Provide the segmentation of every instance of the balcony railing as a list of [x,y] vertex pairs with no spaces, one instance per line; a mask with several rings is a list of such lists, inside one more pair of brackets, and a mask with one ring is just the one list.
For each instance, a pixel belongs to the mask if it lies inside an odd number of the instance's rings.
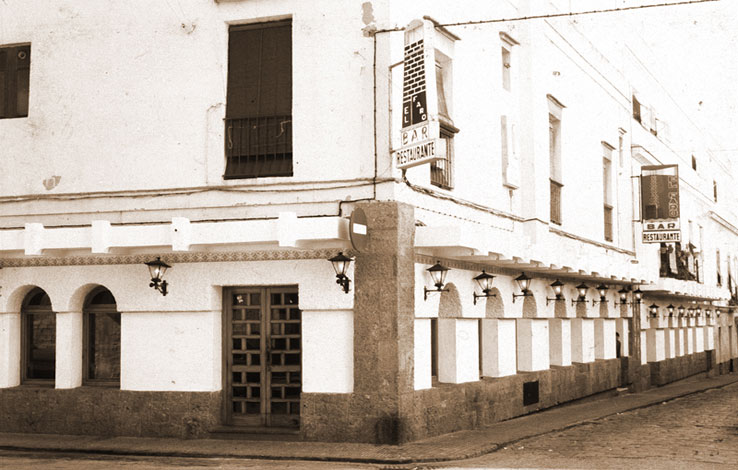
[[252,178],[271,176],[292,176],[292,123],[290,114],[280,116],[272,116],[226,119],[226,150],[227,164],[224,179]]
[[560,225],[562,224],[561,209],[561,189],[564,185],[552,179],[550,179],[550,222]]
[[435,161],[430,164],[430,176],[431,184],[446,189],[453,189],[453,133],[445,132],[442,129],[441,133],[441,137],[446,146],[446,158],[443,160],[439,160]]

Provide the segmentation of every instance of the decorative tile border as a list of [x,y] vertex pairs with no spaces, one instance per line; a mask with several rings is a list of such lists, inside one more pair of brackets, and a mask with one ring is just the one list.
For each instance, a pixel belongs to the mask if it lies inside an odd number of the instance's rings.
[[[299,250],[276,249],[274,250],[236,251],[220,252],[199,252],[157,253],[126,255],[101,255],[58,257],[44,257],[6,258],[0,260],[0,265],[7,268],[30,267],[59,266],[112,265],[139,264],[152,260],[155,256],[160,256],[168,263],[244,262],[255,261],[328,259],[336,255],[339,249]],[[353,250],[343,250],[347,256],[354,256]]]

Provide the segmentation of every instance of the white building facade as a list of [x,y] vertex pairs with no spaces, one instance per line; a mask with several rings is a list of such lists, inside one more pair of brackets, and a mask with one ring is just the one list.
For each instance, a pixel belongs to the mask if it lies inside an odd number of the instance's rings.
[[[187,437],[278,428],[306,439],[396,443],[479,426],[623,386],[638,390],[697,374],[731,373],[738,363],[735,315],[738,230],[734,167],[711,153],[703,136],[638,66],[637,46],[592,43],[585,29],[564,18],[463,25],[478,19],[526,17],[559,9],[545,1],[475,2],[474,8],[441,2],[200,0],[179,6],[132,3],[121,6],[39,2],[32,8],[1,5],[0,13],[14,20],[0,31],[0,143],[7,170],[0,175],[0,422],[6,431]],[[398,168],[395,150],[401,147],[405,25],[424,24],[435,62],[427,79],[446,159],[405,169]],[[682,243],[642,244],[638,178],[642,166],[679,165]],[[352,256],[345,290],[328,260],[340,253]],[[162,281],[152,278],[145,264],[160,260],[169,266]],[[448,269],[442,283],[434,286],[427,269],[437,264]],[[473,280],[483,272],[495,277],[484,293]]]

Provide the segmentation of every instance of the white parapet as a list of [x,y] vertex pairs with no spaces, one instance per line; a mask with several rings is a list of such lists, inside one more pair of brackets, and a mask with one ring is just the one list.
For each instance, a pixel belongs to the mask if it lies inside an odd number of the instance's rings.
[[263,244],[287,247],[301,247],[315,241],[336,241],[348,243],[348,219],[336,216],[299,218],[293,212],[283,212],[276,219],[233,220],[191,223],[189,219],[182,217],[173,217],[171,224],[165,223],[146,225],[113,225],[107,220],[93,220],[90,226],[74,227],[46,228],[41,223],[26,223],[23,229],[5,230],[0,236],[0,252],[22,250],[27,255],[41,255],[51,250],[67,250],[88,249],[93,253],[107,253],[116,248],[137,248],[171,246],[173,251],[189,251],[191,246],[208,246],[244,244]]
[[571,330],[572,340],[572,362],[583,363],[595,362],[595,347],[594,324],[594,319],[584,318],[576,318],[572,320]]
[[432,387],[432,383],[431,332],[431,318],[420,318],[414,320],[414,390],[428,389]]
[[665,360],[665,335],[663,329],[652,329],[647,330],[647,362],[657,362]]
[[353,315],[353,310],[340,310],[326,311],[302,310],[302,343],[303,391],[314,393],[349,393],[353,391],[353,346],[354,342]]
[[452,318],[438,318],[438,346],[439,360],[438,381],[444,383],[461,383],[479,380],[479,346],[478,319]]
[[612,359],[616,357],[616,329],[615,320],[613,319],[598,318],[594,320],[595,342],[595,359]]
[[571,343],[572,338],[571,333],[571,319],[559,318],[554,318],[549,320],[549,331],[550,364],[557,366],[569,366],[572,364]]
[[521,318],[517,320],[517,367],[519,371],[529,372],[549,369],[550,365],[549,350],[549,319],[544,319]]
[[486,318],[481,320],[482,326],[482,343],[480,346],[482,349],[482,375],[489,377],[501,377],[517,374],[516,349],[516,319],[500,319]]

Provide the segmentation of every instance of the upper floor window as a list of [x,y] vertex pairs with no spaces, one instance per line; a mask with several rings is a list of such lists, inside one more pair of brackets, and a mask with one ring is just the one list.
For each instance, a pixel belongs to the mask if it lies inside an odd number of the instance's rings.
[[226,117],[226,152],[227,162],[224,178],[230,179],[293,175],[292,124],[292,54],[291,21],[277,22],[235,26],[230,29]]
[[722,275],[721,268],[720,249],[716,250],[716,282],[717,286],[722,286]]
[[452,189],[454,185],[453,173],[454,159],[454,150],[453,139],[458,130],[454,125],[450,115],[451,111],[451,96],[450,92],[451,74],[451,61],[436,51],[436,55],[439,60],[436,63],[436,89],[438,97],[438,109],[440,125],[440,137],[444,140],[446,147],[446,155],[445,159],[432,162],[430,166],[431,184],[446,189]]
[[632,95],[633,118],[640,123],[641,121],[642,123],[641,108],[641,104],[639,100],[637,99],[635,95]]
[[713,194],[714,202],[718,203],[718,189],[716,180],[713,180]]
[[604,206],[603,210],[604,214],[604,237],[606,241],[613,242],[613,211],[614,203],[612,177],[612,153],[614,148],[603,141],[603,196]]
[[30,49],[31,45],[21,45],[23,46],[0,47],[0,118],[8,118],[27,117],[29,105]]
[[697,171],[697,160],[695,156],[693,155],[691,155],[691,165],[693,170],[696,171]]
[[511,91],[513,87],[515,60],[514,47],[520,44],[505,32],[500,32],[501,44],[501,73],[503,89]]
[[561,196],[561,191],[563,186],[562,179],[561,156],[562,140],[561,136],[562,132],[562,117],[563,105],[550,95],[548,96],[549,114],[549,149],[550,171],[550,221],[558,225],[562,225]]

